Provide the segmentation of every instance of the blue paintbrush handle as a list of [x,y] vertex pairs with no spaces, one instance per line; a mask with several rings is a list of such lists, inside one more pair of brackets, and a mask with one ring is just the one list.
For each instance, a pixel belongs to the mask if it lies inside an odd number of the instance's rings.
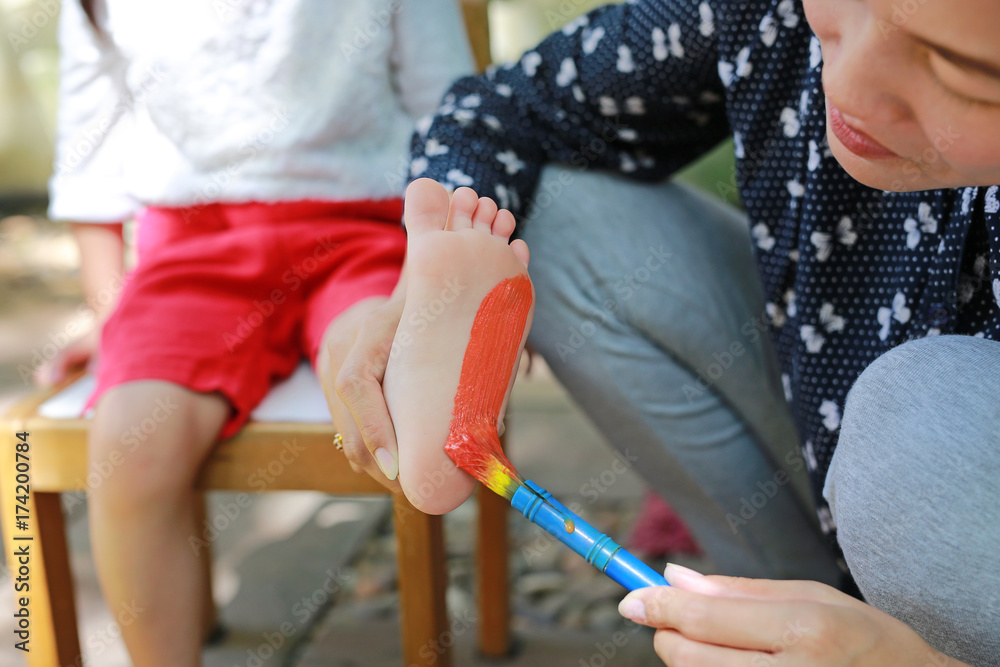
[[515,492],[511,501],[512,507],[583,557],[592,565],[629,590],[652,586],[669,585],[663,576],[653,570],[608,537],[581,519],[558,501],[547,491],[529,480]]

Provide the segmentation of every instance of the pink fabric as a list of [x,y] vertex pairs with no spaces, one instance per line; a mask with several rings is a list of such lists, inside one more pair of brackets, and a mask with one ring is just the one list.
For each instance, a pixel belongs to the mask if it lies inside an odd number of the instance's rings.
[[686,526],[670,505],[653,492],[647,491],[638,517],[628,541],[629,547],[653,557],[661,557],[673,554],[682,554],[701,555],[701,550]]

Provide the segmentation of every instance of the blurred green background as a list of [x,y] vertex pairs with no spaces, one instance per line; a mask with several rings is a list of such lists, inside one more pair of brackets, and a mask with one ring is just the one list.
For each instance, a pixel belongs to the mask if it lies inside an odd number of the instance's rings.
[[4,44],[0,48],[0,194],[6,198],[42,195],[51,169],[53,128],[55,120],[58,55],[56,44],[56,28],[59,3],[54,1],[14,0],[0,0],[0,35]]

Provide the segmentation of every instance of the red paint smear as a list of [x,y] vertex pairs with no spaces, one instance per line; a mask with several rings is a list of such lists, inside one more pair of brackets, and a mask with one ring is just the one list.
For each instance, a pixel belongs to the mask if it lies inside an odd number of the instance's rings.
[[519,475],[502,451],[497,430],[497,423],[511,375],[518,360],[522,336],[533,298],[531,282],[526,274],[500,281],[484,298],[476,314],[463,362],[453,415],[445,450],[457,465],[482,483],[490,464],[499,464],[513,480],[520,479]]

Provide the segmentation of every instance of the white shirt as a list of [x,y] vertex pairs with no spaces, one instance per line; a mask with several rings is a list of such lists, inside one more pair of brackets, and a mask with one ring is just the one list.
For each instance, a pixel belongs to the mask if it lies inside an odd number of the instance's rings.
[[407,179],[409,140],[416,120],[434,111],[449,83],[472,70],[472,58],[457,0],[172,0],[168,2],[109,0],[95,3],[101,34],[93,29],[77,0],[66,0],[60,21],[61,73],[55,172],[50,182],[50,217],[83,222],[113,222],[127,219],[144,205],[186,206],[217,202],[373,199],[400,196]]

